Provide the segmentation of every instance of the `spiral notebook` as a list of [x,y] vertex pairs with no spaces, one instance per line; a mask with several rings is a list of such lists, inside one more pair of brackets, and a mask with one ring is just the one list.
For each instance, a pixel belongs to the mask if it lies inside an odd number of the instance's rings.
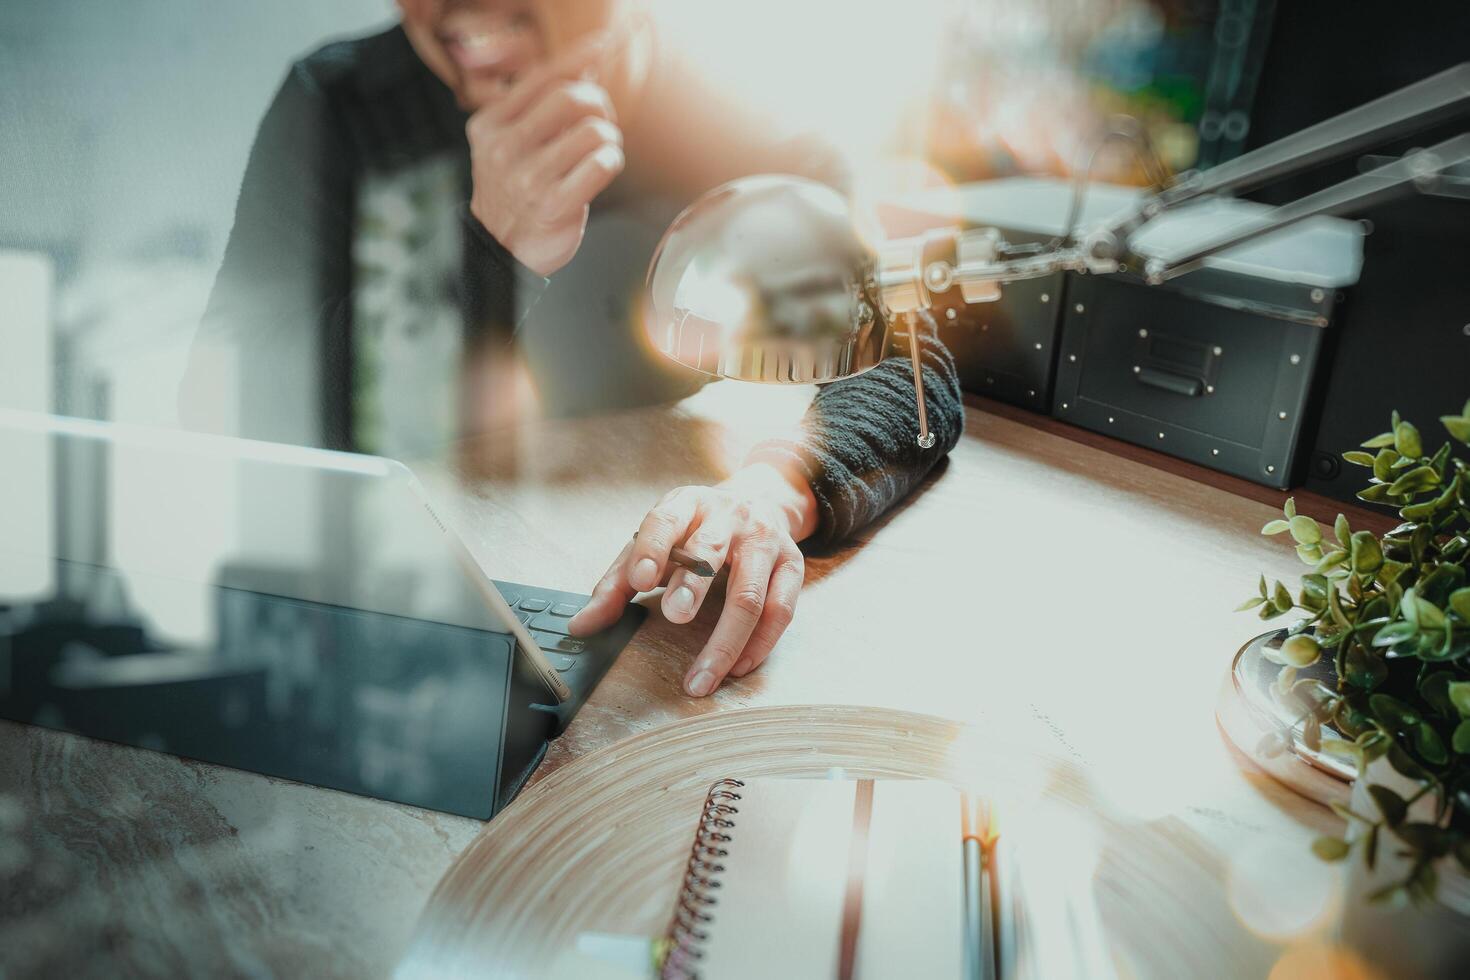
[[961,977],[963,972],[964,872],[960,854],[961,794],[944,784],[926,780],[721,780],[711,788],[698,827],[669,933],[663,977],[713,979],[761,976],[861,978],[902,977]]

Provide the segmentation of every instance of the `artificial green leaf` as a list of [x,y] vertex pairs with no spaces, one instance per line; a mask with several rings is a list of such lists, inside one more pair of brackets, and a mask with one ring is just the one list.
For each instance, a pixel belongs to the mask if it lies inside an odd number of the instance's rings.
[[1297,516],[1297,511],[1294,498],[1287,498],[1283,506],[1283,512],[1288,520]]
[[[1414,601],[1417,611],[1417,620],[1421,630],[1438,630],[1443,629],[1445,622],[1444,613],[1434,604],[1416,593]],[[1414,593],[1415,589],[1408,589],[1406,593],[1406,601],[1409,594]]]
[[1418,684],[1419,693],[1437,712],[1447,717],[1456,717],[1458,714],[1448,694],[1448,689],[1455,675],[1448,670],[1438,670],[1427,675]]
[[1334,524],[1334,534],[1340,545],[1344,548],[1350,547],[1350,541],[1351,531],[1348,519],[1341,513],[1337,515]]
[[1395,439],[1394,433],[1382,433],[1362,443],[1361,447],[1365,449],[1377,449],[1394,445]]
[[1344,679],[1353,686],[1365,690],[1371,690],[1381,684],[1388,674],[1387,664],[1379,657],[1374,655],[1358,644],[1354,644],[1349,648],[1344,660]]
[[1316,838],[1311,846],[1313,851],[1321,860],[1331,862],[1343,859],[1349,852],[1349,846],[1346,841],[1335,837],[1324,836]]
[[1370,871],[1375,868],[1379,837],[1379,824],[1375,823],[1369,827],[1364,839],[1364,860],[1367,867]]
[[1405,591],[1400,602],[1400,610],[1406,621],[1414,626],[1417,631],[1419,624],[1419,606],[1417,602],[1416,590],[1411,587]]
[[1319,545],[1313,544],[1311,545],[1297,545],[1296,550],[1297,556],[1303,563],[1314,567],[1323,558],[1323,551]]
[[1281,646],[1279,653],[1283,661],[1290,666],[1298,668],[1304,668],[1313,664],[1320,658],[1321,648],[1317,641],[1311,636],[1304,634],[1300,634],[1288,638]]
[[1406,563],[1385,559],[1379,571],[1378,576],[1379,581],[1385,585],[1395,582],[1410,566]]
[[1372,454],[1358,450],[1354,450],[1343,453],[1342,456],[1345,461],[1358,465],[1372,467],[1375,458]]
[[1388,495],[1388,483],[1379,482],[1369,486],[1363,490],[1356,493],[1358,498],[1367,502],[1382,502]]
[[1294,604],[1291,596],[1284,584],[1278,581],[1275,584],[1272,602],[1273,607],[1279,611],[1284,612],[1290,610]]
[[1279,732],[1269,732],[1260,739],[1256,745],[1255,754],[1263,758],[1269,759],[1278,757],[1284,753],[1286,749],[1285,741]]
[[1369,696],[1369,706],[1377,718],[1395,728],[1406,729],[1417,725],[1421,720],[1417,712],[1402,701],[1390,695],[1380,693]]
[[[1302,577],[1302,594],[1304,598],[1315,604],[1312,608],[1319,609],[1324,608],[1327,598],[1327,592],[1331,587],[1326,577],[1319,574],[1309,574]],[[1308,605],[1305,601],[1302,605]]]
[[1399,421],[1396,426],[1394,432],[1394,448],[1404,457],[1417,458],[1423,455],[1421,439],[1417,428],[1407,421]]
[[1448,684],[1446,690],[1446,694],[1450,703],[1462,718],[1470,718],[1470,681],[1456,681]]
[[1400,774],[1412,780],[1421,781],[1429,778],[1429,773],[1400,746],[1396,743],[1391,743],[1386,752],[1386,756],[1393,769]]
[[1281,519],[1275,519],[1265,524],[1261,530],[1261,534],[1266,535],[1274,535],[1282,533],[1289,529],[1290,525],[1288,521]]
[[1452,437],[1460,442],[1470,444],[1470,412],[1463,416],[1442,416],[1440,420]]
[[1449,757],[1442,739],[1432,725],[1427,722],[1422,722],[1410,731],[1416,752],[1426,761],[1433,765],[1443,765],[1449,761]]
[[1289,525],[1292,536],[1299,544],[1308,545],[1318,544],[1322,539],[1320,527],[1314,519],[1305,515],[1299,515],[1289,520]]
[[1388,624],[1380,629],[1373,637],[1371,643],[1375,647],[1389,647],[1417,635],[1418,630],[1417,625],[1411,622],[1400,620]]
[[1259,578],[1258,588],[1259,594],[1263,599],[1268,597],[1268,593],[1266,580],[1263,574]]
[[1396,478],[1390,485],[1387,493],[1394,496],[1402,496],[1417,493],[1439,485],[1441,481],[1438,473],[1432,468],[1428,466],[1419,466],[1404,473]]
[[1352,535],[1351,542],[1352,569],[1360,574],[1376,572],[1383,563],[1383,554],[1377,538],[1369,531],[1358,531]]
[[1236,607],[1234,611],[1238,612],[1250,610],[1259,606],[1266,601],[1262,598],[1258,596],[1247,600],[1240,605]]
[[1456,753],[1463,755],[1470,755],[1470,718],[1460,722],[1453,732],[1452,741],[1452,747]]
[[1465,622],[1470,623],[1470,587],[1459,589],[1450,594],[1447,600],[1448,606]]
[[1375,456],[1373,466],[1374,477],[1379,481],[1391,482],[1393,465],[1401,459],[1400,455],[1393,448],[1382,448]]
[[1387,823],[1391,826],[1401,824],[1407,815],[1407,805],[1403,798],[1389,788],[1377,784],[1368,786],[1368,792]]
[[1314,752],[1320,752],[1322,747],[1321,730],[1321,723],[1314,717],[1310,717],[1303,723],[1302,736],[1303,744],[1310,750]]
[[1346,804],[1339,801],[1334,800],[1329,802],[1329,806],[1339,817],[1345,821],[1356,821],[1364,823],[1372,823],[1368,819],[1359,814]]

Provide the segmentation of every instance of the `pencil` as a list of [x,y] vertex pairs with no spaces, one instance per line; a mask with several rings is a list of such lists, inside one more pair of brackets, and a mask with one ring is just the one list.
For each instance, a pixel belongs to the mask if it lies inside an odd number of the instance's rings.
[[[716,573],[712,566],[706,561],[695,556],[679,547],[675,546],[670,549],[669,560],[675,564],[681,566],[697,576],[705,578],[712,578]],[[633,535],[633,540],[637,538],[636,530]]]

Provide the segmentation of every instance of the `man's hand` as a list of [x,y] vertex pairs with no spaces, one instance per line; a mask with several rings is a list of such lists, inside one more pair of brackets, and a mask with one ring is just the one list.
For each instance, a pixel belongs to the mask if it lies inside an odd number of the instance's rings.
[[622,135],[606,90],[584,76],[595,69],[608,41],[600,36],[587,40],[515,81],[504,95],[473,114],[465,127],[471,153],[471,212],[494,238],[525,266],[547,277],[570,261],[583,239],[591,201],[623,170]]
[[611,625],[634,596],[668,583],[660,604],[668,621],[685,624],[695,617],[713,581],[669,562],[669,549],[679,545],[717,570],[730,568],[725,605],[710,639],[687,673],[683,686],[688,693],[701,698],[713,692],[728,674],[738,678],[761,666],[793,617],[804,576],[804,558],[796,543],[816,530],[816,503],[809,487],[798,479],[789,479],[772,467],[757,463],[715,487],[687,486],[670,491],[645,517],[634,540],[627,545],[594,590],[591,601],[569,624],[574,635],[586,635]]

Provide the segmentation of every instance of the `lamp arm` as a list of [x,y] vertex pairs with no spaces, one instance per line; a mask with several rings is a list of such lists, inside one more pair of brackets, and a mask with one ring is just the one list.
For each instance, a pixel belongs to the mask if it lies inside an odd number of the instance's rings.
[[1411,192],[1437,193],[1442,183],[1455,181],[1446,172],[1470,160],[1470,132],[1423,150],[1416,151],[1389,164],[1323,189],[1235,226],[1201,243],[1147,257],[1142,265],[1147,281],[1157,283],[1193,271],[1208,257],[1314,216],[1350,213]]

